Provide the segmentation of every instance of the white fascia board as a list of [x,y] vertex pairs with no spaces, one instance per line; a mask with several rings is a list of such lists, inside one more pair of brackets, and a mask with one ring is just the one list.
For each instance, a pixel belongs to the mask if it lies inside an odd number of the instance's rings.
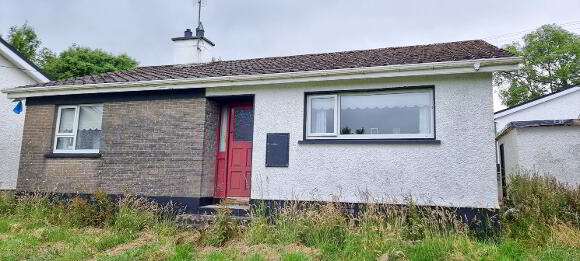
[[[21,98],[45,96],[77,94],[157,90],[205,88],[232,86],[263,85],[276,84],[356,79],[364,79],[446,74],[505,71],[515,70],[522,59],[518,57],[485,59],[417,64],[340,69],[269,74],[214,77],[202,78],[179,79],[116,83],[107,83],[80,85],[71,85],[40,87],[18,88],[5,89],[1,91],[7,93],[9,98]],[[474,69],[474,64],[479,64],[479,70]]]
[[5,57],[19,69],[21,70],[37,82],[40,83],[49,82],[50,80],[41,73],[37,71],[37,69],[32,66],[27,62],[20,57],[6,46],[0,42],[0,53]]
[[538,99],[534,101],[527,103],[521,105],[498,113],[494,115],[494,119],[498,119],[511,114],[537,105],[557,98],[577,91],[580,91],[580,87],[573,87],[545,97],[543,98]]

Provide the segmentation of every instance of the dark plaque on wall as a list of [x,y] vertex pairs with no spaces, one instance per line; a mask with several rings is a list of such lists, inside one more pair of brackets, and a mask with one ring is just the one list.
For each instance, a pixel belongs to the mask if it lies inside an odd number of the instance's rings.
[[266,167],[288,167],[289,157],[289,133],[267,133],[266,163]]

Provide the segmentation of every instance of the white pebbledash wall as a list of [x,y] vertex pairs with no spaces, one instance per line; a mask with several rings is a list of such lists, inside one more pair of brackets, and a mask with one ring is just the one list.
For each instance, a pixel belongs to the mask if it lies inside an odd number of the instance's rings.
[[[12,112],[13,104],[4,94],[0,94],[0,189],[14,189],[16,185],[20,153],[21,140],[25,114],[24,111],[20,114],[16,114]],[[21,70],[12,67],[16,66],[0,54],[0,89],[7,88],[11,88],[23,85],[37,83],[33,79]]]
[[[271,200],[338,200],[344,202],[362,202],[377,201],[389,203],[405,203],[410,198],[422,205],[430,205],[483,208],[498,208],[498,192],[495,163],[494,130],[492,96],[492,80],[490,72],[452,75],[411,77],[291,84],[264,86],[206,88],[207,97],[249,94],[255,94],[254,136],[252,170],[251,198]],[[418,85],[435,85],[435,97],[436,137],[442,144],[297,144],[303,137],[304,109],[304,93],[314,91],[385,88]],[[266,133],[290,133],[289,168],[265,168]]]
[[185,64],[204,63],[211,62],[213,58],[212,55],[213,46],[202,39],[194,38],[191,39],[174,41],[174,52],[173,50],[175,64]]
[[509,176],[509,174],[522,169],[534,171],[542,175],[549,175],[553,176],[558,180],[573,186],[580,185],[580,126],[552,126],[550,127],[536,127],[516,128],[499,138],[498,143],[504,145],[505,162],[506,172]]

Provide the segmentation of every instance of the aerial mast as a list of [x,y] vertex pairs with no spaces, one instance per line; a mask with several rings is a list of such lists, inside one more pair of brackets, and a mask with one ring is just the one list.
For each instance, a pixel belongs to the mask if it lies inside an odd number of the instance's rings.
[[198,11],[196,34],[197,37],[204,37],[204,29],[201,20],[201,8],[206,4],[205,0],[194,0],[194,4],[195,2],[197,3]]
[[201,23],[201,14],[202,0],[197,0],[198,8],[198,22],[197,20],[198,28]]

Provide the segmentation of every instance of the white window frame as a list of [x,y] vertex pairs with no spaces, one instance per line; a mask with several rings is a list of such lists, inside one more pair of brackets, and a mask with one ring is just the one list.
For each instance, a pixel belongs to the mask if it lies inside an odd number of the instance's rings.
[[[308,139],[343,139],[347,140],[358,139],[381,139],[385,140],[392,139],[435,139],[435,106],[433,97],[434,95],[434,90],[430,88],[428,89],[396,90],[385,90],[375,91],[371,90],[367,91],[341,92],[333,94],[307,94],[306,137]],[[431,119],[429,125],[430,133],[408,134],[366,134],[362,135],[352,134],[340,134],[340,104],[342,96],[357,96],[379,94],[394,94],[417,93],[417,92],[429,94],[431,103],[430,110]],[[314,98],[327,98],[329,97],[335,97],[334,133],[330,134],[311,133],[311,100]]]
[[[78,125],[79,121],[80,107],[87,106],[98,106],[103,104],[82,104],[80,105],[67,105],[59,106],[57,112],[57,118],[55,130],[55,134],[53,148],[53,153],[99,153],[99,149],[76,149],[76,145]],[[75,108],[75,114],[73,124],[73,129],[72,133],[60,133],[60,128],[61,114],[63,109],[70,109]],[[57,142],[58,138],[73,138],[72,150],[57,149]]]
[[[307,129],[308,137],[336,137],[338,134],[337,126],[338,116],[338,109],[339,101],[338,103],[339,96],[336,94],[328,94],[324,95],[308,95],[307,98]],[[325,98],[334,98],[334,132],[332,133],[312,133],[311,130],[312,130],[311,125],[311,105],[312,99],[320,99],[320,98],[324,99]]]

